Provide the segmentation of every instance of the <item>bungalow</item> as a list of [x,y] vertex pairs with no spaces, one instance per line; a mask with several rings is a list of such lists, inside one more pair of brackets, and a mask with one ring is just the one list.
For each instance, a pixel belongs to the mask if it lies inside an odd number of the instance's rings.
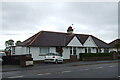
[[109,43],[110,48],[109,49],[110,52],[113,51],[117,52],[117,46],[115,46],[116,44],[119,45],[118,51],[120,51],[120,39],[117,39]]
[[98,38],[91,35],[79,34],[74,34],[73,31],[72,27],[70,25],[67,30],[67,33],[58,32],[46,31],[41,31],[37,33],[31,37],[24,41],[18,46],[13,47],[12,52],[13,53],[16,55],[25,54],[32,54],[33,60],[35,61],[40,60],[44,60],[44,55],[46,55],[46,53],[53,52],[57,52],[61,54],[65,60],[69,60],[73,57],[77,59],[81,58],[80,57],[79,54],[82,53],[104,53],[109,52],[109,45],[103,41],[99,39]]

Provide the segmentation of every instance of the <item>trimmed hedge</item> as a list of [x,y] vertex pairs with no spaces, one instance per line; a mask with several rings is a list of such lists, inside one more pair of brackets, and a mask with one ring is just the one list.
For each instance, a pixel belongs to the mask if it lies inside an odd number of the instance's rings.
[[80,58],[91,57],[112,57],[113,55],[113,53],[80,53],[79,56],[80,54]]

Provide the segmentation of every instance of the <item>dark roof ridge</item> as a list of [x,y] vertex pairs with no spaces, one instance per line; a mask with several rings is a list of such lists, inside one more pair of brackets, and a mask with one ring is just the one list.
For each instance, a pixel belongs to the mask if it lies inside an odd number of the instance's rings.
[[43,31],[39,31],[37,35],[35,37],[29,44],[29,45],[33,45],[32,44],[38,37],[42,32]]
[[[71,38],[67,43],[65,42],[66,43],[65,46],[67,46],[75,36],[76,35],[71,35],[70,34]],[[66,38],[69,37],[67,34]],[[66,39],[65,38],[65,40],[66,40]]]
[[27,39],[23,41],[20,45],[23,46],[23,44],[28,45],[29,45],[32,40],[33,42],[34,37],[40,33],[40,31],[38,32]]
[[71,34],[66,32],[62,32],[50,31],[46,31],[42,30],[39,32],[48,32],[55,33],[59,33],[71,35],[81,35],[92,36],[91,34],[89,35],[90,34],[85,34],[73,33]]
[[107,44],[110,44],[118,40],[120,40],[118,37],[117,39],[115,39],[109,43]]
[[99,40],[108,45],[109,44],[104,41],[92,35],[90,36],[93,37]]
[[93,35],[85,34],[80,34],[76,33],[75,35],[83,35],[87,36],[91,36]]
[[[72,33],[73,34],[62,32],[48,31],[42,31],[44,30],[40,31],[26,40],[22,42],[22,44],[20,45],[25,46],[64,46],[68,45],[68,44],[76,35],[77,39],[81,42],[79,43],[82,43],[82,46],[88,38],[90,36],[91,36],[97,46],[104,47],[105,46],[106,48],[108,44],[107,43],[92,35],[84,34],[80,34],[76,33],[78,34]],[[46,41],[48,41],[48,43],[45,42],[46,39],[44,38],[50,39]],[[57,41],[53,39],[53,38],[57,39]]]
[[54,33],[58,33],[67,34],[65,32],[61,32],[51,31],[43,31],[43,30],[40,32],[49,32]]

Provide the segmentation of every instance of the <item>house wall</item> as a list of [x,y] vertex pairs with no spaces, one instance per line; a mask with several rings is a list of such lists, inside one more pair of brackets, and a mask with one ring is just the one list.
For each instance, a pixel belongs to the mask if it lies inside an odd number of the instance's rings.
[[91,53],[96,53],[96,48],[91,48]]
[[55,47],[30,47],[30,53],[32,54],[33,60],[44,60],[44,57],[47,53],[52,52],[54,53],[55,51]]
[[[80,42],[76,36],[70,41],[71,42],[67,45],[68,47],[69,48],[65,49],[64,48],[65,54],[64,53],[65,59],[70,59],[70,47],[72,47],[72,56],[73,54],[73,47],[76,47],[76,53],[78,60],[79,58],[79,53],[84,53],[84,49],[83,48],[79,48],[83,46]],[[66,54],[68,55],[65,55]]]
[[[55,50],[56,52],[55,47],[28,47],[16,46],[15,49],[15,54],[12,55],[17,55],[28,54],[32,54],[33,61],[34,60],[44,60],[44,55],[49,52],[55,52]],[[47,50],[48,50],[48,51],[47,52]]]
[[55,53],[56,52],[56,48],[54,47],[49,47],[49,52],[51,52]]
[[14,55],[19,55],[24,54],[28,54],[27,49],[28,51],[27,47],[17,46],[15,48],[15,54],[11,54]]
[[[70,54],[71,56],[70,51],[70,47],[64,47],[63,50],[63,58],[66,59],[70,59]],[[83,52],[83,48],[76,47],[76,51],[77,59],[81,58],[79,56],[79,54]],[[73,46],[72,48],[72,53],[73,51]],[[72,54],[73,56],[73,53]]]
[[44,58],[38,55],[40,54],[39,47],[30,47],[30,54],[32,54],[33,61],[34,60],[42,60]]
[[[109,52],[114,51],[118,52],[117,51],[117,49],[115,48],[109,48]],[[120,52],[120,49],[119,50]]]
[[97,51],[96,50],[97,46],[91,36],[90,35],[83,45],[85,47],[83,53],[85,53],[85,48],[87,48],[87,54],[88,52],[88,48],[92,49],[91,50],[91,53],[96,53]]
[[70,59],[70,49],[66,47],[63,47],[63,51],[62,56],[63,54],[63,59]]
[[[73,52],[73,47],[76,47],[76,53],[78,60],[80,58],[79,54],[81,53],[85,53],[85,48],[87,48],[87,52],[88,52],[88,48],[92,49],[91,50],[91,53],[96,53],[97,51],[96,50],[97,46],[90,35],[88,38],[83,45],[82,45],[76,36],[69,42],[70,43],[66,46],[68,47],[63,47],[63,53],[62,54],[64,59],[70,59],[70,54],[71,56],[70,51],[70,47],[72,47],[72,55],[74,55]],[[15,47],[15,52],[16,56],[18,53],[18,55],[23,54],[32,54],[33,60],[44,60],[44,55],[49,52],[51,52],[55,53],[56,51],[56,47],[32,47],[28,48],[30,47],[24,47],[19,46]],[[104,53],[104,48],[101,48],[101,53]],[[111,50],[113,50],[112,48]]]
[[76,50],[77,59],[81,58],[80,57],[79,54],[83,52],[83,48],[81,48],[77,47]]
[[[66,59],[70,59],[70,47],[65,47],[63,48],[63,52],[62,55],[63,53],[63,58]],[[79,58],[79,54],[83,52],[81,51],[84,49],[76,47],[76,53],[78,60]]]
[[66,46],[77,46],[75,47],[79,46],[83,46],[82,45],[76,36],[70,41],[70,43]]
[[104,53],[104,48],[101,48],[101,53]]
[[118,51],[116,49],[112,48],[111,49],[110,47],[109,52],[114,51]]
[[[26,54],[32,54],[33,61],[34,60],[44,60],[44,57],[45,53],[51,52],[55,53],[56,51],[56,47],[35,47],[30,47],[30,49],[29,51],[29,47],[16,47],[15,51],[15,55]],[[70,59],[70,47],[63,47],[63,53],[62,54],[64,59]],[[79,54],[81,53],[85,53],[85,48],[80,47],[76,47],[76,51],[77,59],[81,58],[80,57]],[[49,51],[44,53],[39,51],[41,50],[39,49],[43,49],[44,52],[46,49],[47,48],[49,49]],[[96,48],[91,48],[91,53],[96,53]],[[104,49],[101,49],[101,53],[105,52],[104,51]],[[75,47],[75,46],[74,45],[74,47]],[[72,46],[72,48],[73,48],[73,47]]]
[[83,45],[85,47],[97,47],[97,46],[93,40],[91,36],[90,35]]
[[81,53],[85,53],[85,48],[81,48]]
[[24,53],[21,51],[23,51],[21,46],[17,46],[16,48],[15,46],[15,54],[12,55],[19,55]]
[[[80,53],[89,53],[88,48],[92,49],[91,50],[90,54],[91,53],[96,53],[97,52],[96,48],[90,47],[85,47],[84,49],[83,47],[81,51],[83,51]],[[85,48],[87,49],[87,52],[85,52]]]
[[26,47],[22,47],[22,54],[28,54],[28,48]]

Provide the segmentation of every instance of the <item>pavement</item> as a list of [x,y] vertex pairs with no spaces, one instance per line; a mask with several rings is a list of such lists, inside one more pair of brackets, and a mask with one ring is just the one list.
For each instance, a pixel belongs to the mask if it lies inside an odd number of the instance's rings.
[[[15,71],[27,70],[36,69],[43,69],[44,68],[45,69],[46,67],[46,70],[48,66],[53,68],[56,67],[60,67],[69,66],[67,67],[72,66],[78,66],[91,65],[100,64],[113,63],[118,63],[120,60],[108,60],[104,61],[85,61],[73,62],[61,64],[47,64],[43,63],[35,64],[33,66],[23,67],[19,66],[21,65],[3,65],[2,68],[2,72],[6,72]],[[55,65],[54,67],[52,66]]]

